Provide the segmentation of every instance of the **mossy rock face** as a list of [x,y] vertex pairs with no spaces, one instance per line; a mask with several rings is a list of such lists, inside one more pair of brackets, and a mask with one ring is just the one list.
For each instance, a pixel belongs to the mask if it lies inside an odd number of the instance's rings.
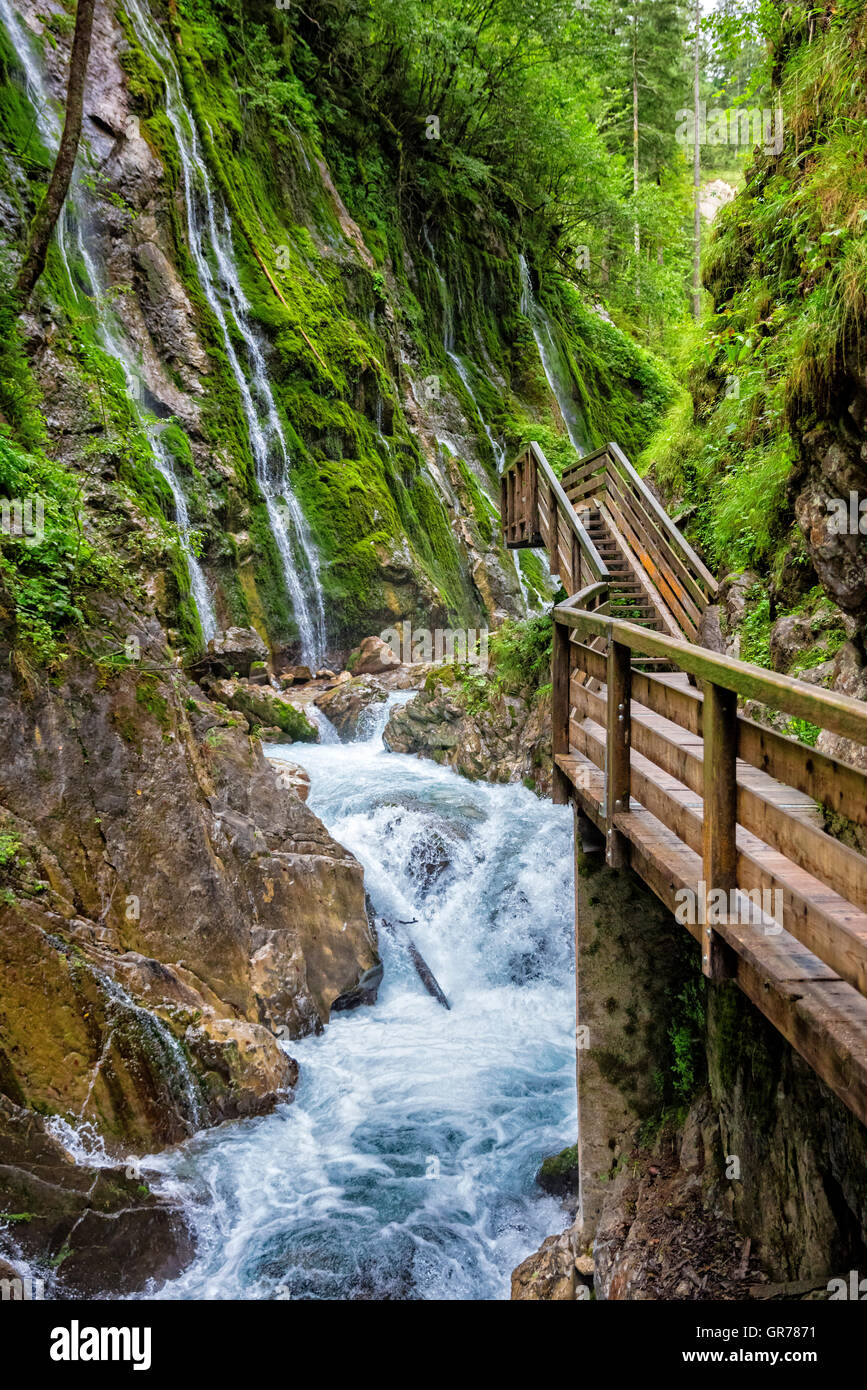
[[579,1191],[580,1174],[579,1167],[579,1149],[577,1144],[566,1148],[557,1154],[545,1159],[537,1172],[535,1180],[545,1191],[555,1196],[577,1196]]
[[213,680],[208,687],[209,691],[227,707],[244,715],[253,727],[278,729],[285,734],[289,742],[318,742],[319,731],[294,704],[267,686],[258,685],[240,680]]

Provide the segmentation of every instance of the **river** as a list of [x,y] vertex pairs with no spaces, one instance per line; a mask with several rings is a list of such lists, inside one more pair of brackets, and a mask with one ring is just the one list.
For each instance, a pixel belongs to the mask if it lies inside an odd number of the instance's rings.
[[311,775],[310,806],[364,865],[367,888],[378,914],[405,923],[449,998],[448,1012],[425,992],[400,938],[380,932],[385,974],[376,1005],[334,1017],[323,1034],[286,1044],[302,1069],[294,1100],[269,1116],[205,1130],[179,1148],[144,1161],[184,1202],[200,1241],[194,1264],[157,1294],[166,1298],[495,1299],[508,1297],[510,1270],[567,1220],[559,1205],[536,1188],[533,1175],[542,1157],[575,1141],[574,1004],[572,941],[571,824],[568,810],[540,800],[522,787],[474,784],[430,762],[386,752],[381,737],[388,710],[380,706],[361,742],[270,746],[269,753],[303,763]]

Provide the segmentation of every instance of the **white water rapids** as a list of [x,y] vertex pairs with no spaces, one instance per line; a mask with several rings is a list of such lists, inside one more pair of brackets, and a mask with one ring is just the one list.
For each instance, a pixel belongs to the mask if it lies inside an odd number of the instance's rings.
[[199,1236],[194,1265],[158,1293],[167,1298],[494,1299],[508,1297],[510,1271],[566,1219],[557,1202],[541,1194],[532,1180],[541,1158],[574,1141],[576,1113],[570,814],[518,787],[473,784],[430,762],[385,752],[380,738],[389,709],[378,706],[365,743],[274,746],[268,751],[304,764],[312,778],[310,805],[364,866],[366,885],[378,914],[405,923],[451,1002],[448,1012],[425,992],[403,946],[383,930],[379,937],[386,972],[376,1005],[334,1017],[323,1034],[287,1044],[302,1069],[295,1099],[271,1115],[202,1132],[179,1149],[142,1162],[164,1174],[162,1187],[181,1196]]

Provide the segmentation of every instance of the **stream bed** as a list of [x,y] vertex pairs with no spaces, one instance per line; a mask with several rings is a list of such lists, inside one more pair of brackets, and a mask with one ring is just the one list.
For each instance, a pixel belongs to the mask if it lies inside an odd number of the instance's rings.
[[[371,714],[362,742],[269,746],[269,753],[302,763],[312,776],[309,805],[364,865],[366,885],[377,912],[400,926],[379,933],[385,972],[377,1004],[335,1016],[322,1035],[286,1043],[301,1068],[295,1098],[271,1115],[202,1132],[180,1148],[144,1161],[163,1175],[163,1189],[182,1196],[199,1238],[197,1259],[181,1277],[158,1292],[165,1298],[492,1299],[508,1297],[511,1270],[567,1220],[558,1203],[538,1190],[533,1176],[542,1157],[575,1141],[574,998],[572,951],[571,821],[568,810],[540,800],[522,787],[474,784],[430,762],[384,751],[381,736],[389,709],[383,705]],[[404,945],[408,930],[451,1001],[448,1012],[425,992]]]

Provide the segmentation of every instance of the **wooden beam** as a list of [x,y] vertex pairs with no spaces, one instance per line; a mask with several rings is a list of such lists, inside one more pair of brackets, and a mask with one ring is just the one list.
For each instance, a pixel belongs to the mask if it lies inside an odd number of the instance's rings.
[[734,693],[710,682],[705,685],[703,715],[703,805],[703,869],[705,889],[702,956],[703,973],[710,979],[724,979],[731,973],[726,964],[724,946],[709,923],[707,895],[716,891],[724,891],[727,900],[737,885],[737,859],[736,826],[737,822],[736,735],[737,699]]
[[570,634],[568,628],[555,621],[553,632],[552,655],[552,747],[555,760],[553,777],[552,798],[555,804],[568,804],[571,797],[571,785],[556,763],[556,756],[569,753],[570,674],[571,662],[570,650]]
[[631,750],[630,733],[631,711],[631,653],[628,647],[611,641],[607,656],[607,732],[606,755],[606,861],[611,868],[621,868],[628,861],[620,834],[615,828],[614,818],[618,813],[628,811],[630,803],[630,758]]
[[753,699],[781,711],[807,720],[842,737],[867,745],[867,703],[832,691],[822,690],[803,681],[760,668],[734,658],[717,654],[683,640],[666,637],[649,629],[590,613],[575,612],[562,603],[554,610],[555,619],[565,623],[582,636],[602,636],[628,645],[635,652],[664,658],[683,671],[732,691],[746,699]]

